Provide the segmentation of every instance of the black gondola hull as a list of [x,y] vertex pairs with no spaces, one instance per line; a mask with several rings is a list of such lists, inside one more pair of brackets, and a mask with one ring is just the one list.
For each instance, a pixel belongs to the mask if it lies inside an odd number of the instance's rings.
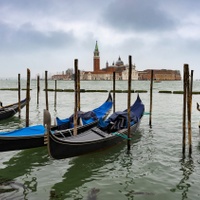
[[40,136],[36,137],[31,137],[9,138],[0,138],[0,152],[8,151],[19,150],[34,148],[44,146],[44,136]]
[[[102,139],[94,140],[95,141],[81,142],[70,142],[70,140],[65,140],[61,139],[61,140],[50,133],[49,132],[48,143],[48,149],[52,158],[57,159],[61,159],[66,158],[73,157],[98,151],[109,148],[126,140],[125,138],[118,135],[114,135],[105,133],[105,137],[102,137]],[[134,133],[138,129],[140,122],[138,122],[138,123],[131,127],[131,132]],[[126,129],[122,131],[121,130],[121,134],[127,134],[127,129]],[[94,134],[91,130],[91,133],[86,133],[89,134]]]
[[[129,134],[127,134],[128,130],[128,110],[126,110],[113,113],[106,121],[101,121],[97,126],[87,130],[81,134],[68,137],[57,137],[54,133],[53,135],[51,130],[47,131],[47,137],[48,149],[49,155],[55,159],[60,159],[72,157],[94,152],[108,148],[113,146],[127,139]],[[144,106],[138,94],[138,96],[134,104],[130,108],[130,133],[134,134],[139,126],[145,110]]]
[[[7,151],[20,150],[34,148],[45,146],[46,146],[45,136],[44,133],[45,131],[37,133],[37,135],[31,134],[29,135],[31,136],[23,136],[19,134],[16,136],[11,136],[8,131],[6,134],[0,132],[0,152]],[[51,129],[57,137],[63,137],[63,135],[66,137],[71,136],[73,133],[73,128],[68,129],[63,131],[60,127],[58,131],[58,126],[53,126]],[[98,121],[98,119],[88,124],[78,126],[77,129],[77,134],[80,134],[85,131],[97,125]],[[107,108],[103,110],[102,109],[103,117],[104,118],[106,118],[110,112],[112,107],[111,105],[111,108]],[[107,99],[100,107],[99,107],[95,109],[101,108],[101,106],[105,104],[107,102],[112,102],[112,98],[110,92]]]
[[[19,107],[18,103],[14,103],[16,104],[13,104],[9,106],[5,106],[0,108],[0,120],[3,120],[9,118],[13,116],[17,113],[19,112]],[[22,109],[27,103],[26,99],[25,99],[21,101],[20,104],[20,108]]]
[[[19,150],[27,149],[41,147],[46,145],[44,134],[39,135],[41,136],[35,136],[25,137],[19,136],[21,137],[8,137],[0,136],[0,152],[8,151]],[[83,126],[81,126],[77,127],[77,134],[80,134],[86,131],[87,130],[92,128],[96,126],[98,122],[98,120],[90,124]],[[67,130],[65,134],[64,133],[65,137],[71,136],[72,133],[73,135],[73,129],[69,130]],[[63,137],[61,134],[57,133],[55,133],[56,136],[60,138]]]

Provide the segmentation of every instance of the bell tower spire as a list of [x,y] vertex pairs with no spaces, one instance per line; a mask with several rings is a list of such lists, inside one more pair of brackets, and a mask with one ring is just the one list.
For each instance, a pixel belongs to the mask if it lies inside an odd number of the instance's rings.
[[97,40],[96,42],[94,51],[93,64],[93,71],[96,72],[100,70],[100,59],[98,47]]

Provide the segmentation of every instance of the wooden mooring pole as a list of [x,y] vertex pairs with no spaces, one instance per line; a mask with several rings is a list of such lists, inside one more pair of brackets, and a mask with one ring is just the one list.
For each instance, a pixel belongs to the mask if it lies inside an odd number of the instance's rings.
[[183,85],[183,92],[184,90],[183,97],[183,114],[182,129],[183,133],[182,142],[182,150],[183,158],[185,158],[185,154],[186,138],[186,107],[187,91],[186,93],[187,89],[187,83],[186,81],[187,73],[186,71],[188,70],[188,66],[186,63],[184,66],[184,70]]
[[18,74],[18,106],[19,112],[18,117],[21,118],[21,102],[20,104],[21,98],[21,85],[20,74]]
[[81,99],[80,94],[80,70],[78,70],[77,83],[77,109],[79,112],[81,108],[80,103],[81,102],[80,97]]
[[78,83],[78,59],[75,59],[74,62],[75,75],[74,80],[74,87],[75,85],[74,92],[75,90],[74,95],[75,100],[74,111],[74,130],[73,134],[76,135],[77,135],[77,121],[78,117],[77,112],[78,101],[78,97],[77,92],[78,86],[77,81]]
[[150,109],[149,122],[149,126],[152,127],[152,104],[153,94],[152,96],[153,90],[153,70],[151,70],[151,74],[150,87]]
[[127,148],[129,153],[130,149],[130,143],[131,135],[130,130],[131,132],[130,127],[130,122],[131,118],[130,114],[131,98],[131,83],[132,67],[132,58],[129,54],[129,67],[128,82],[128,101],[127,105],[128,109],[127,107],[128,115],[128,133]]
[[191,77],[189,83],[188,82],[189,87],[188,98],[188,135],[189,151],[189,157],[191,157],[192,151],[192,136],[191,121],[192,105],[192,98],[193,82],[193,70],[191,70]]
[[56,111],[57,98],[57,80],[55,80],[55,88],[54,101],[54,108]]
[[193,69],[191,72],[191,79],[190,77],[189,70],[189,66],[188,64],[184,64],[184,78],[183,85],[184,89],[183,102],[183,131],[182,146],[182,150],[183,158],[185,158],[186,144],[186,113],[187,115],[187,121],[188,135],[189,153],[189,157],[191,157],[192,151],[192,139],[191,122],[192,102],[192,96],[193,78]]
[[39,105],[39,99],[40,85],[40,76],[38,74],[37,79],[37,105]]
[[29,125],[29,109],[30,95],[30,69],[27,69],[27,81],[26,96],[27,101],[26,108],[26,127],[30,126]]
[[113,73],[113,114],[115,111],[115,82],[116,84],[115,78],[116,76],[114,71]]
[[49,110],[48,99],[48,73],[49,72],[45,71],[45,90],[46,104],[46,110]]

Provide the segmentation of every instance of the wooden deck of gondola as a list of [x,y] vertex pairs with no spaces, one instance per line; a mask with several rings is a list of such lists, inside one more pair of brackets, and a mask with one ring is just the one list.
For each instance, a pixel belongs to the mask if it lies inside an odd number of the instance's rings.
[[99,128],[95,127],[91,129],[91,131],[103,137],[106,137],[108,134],[107,133],[100,130]]

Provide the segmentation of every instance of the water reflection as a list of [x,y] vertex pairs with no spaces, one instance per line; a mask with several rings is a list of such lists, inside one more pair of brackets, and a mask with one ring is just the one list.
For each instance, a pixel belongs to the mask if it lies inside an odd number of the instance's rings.
[[170,191],[175,192],[176,190],[177,189],[182,192],[182,200],[188,199],[188,195],[187,195],[191,186],[189,179],[190,179],[190,175],[194,172],[194,163],[192,158],[191,158],[188,160],[182,159],[180,162],[181,166],[180,171],[182,171],[183,177],[180,181],[176,186],[176,189],[173,189]]
[[0,197],[2,200],[5,199],[5,200],[12,199],[24,199],[24,195],[23,192],[25,188],[24,185],[19,183],[15,181],[11,181],[4,179],[0,179]]
[[63,180],[52,187],[55,191],[56,195],[58,195],[61,199],[65,199],[73,196],[77,198],[78,196],[81,200],[81,194],[78,188],[88,182],[95,180],[95,177],[93,177],[100,169],[102,167],[108,164],[113,162],[117,159],[120,154],[120,153],[124,146],[124,144],[120,145],[116,146],[107,150],[99,152],[81,156],[75,158],[71,160],[69,164],[72,165],[68,170],[63,176]]
[[[152,146],[152,140],[154,136],[154,131],[150,128],[147,129],[149,130],[147,135],[144,134],[145,129],[141,129],[139,133],[135,139],[134,137],[134,141],[135,141],[133,145],[132,154],[127,154],[120,157],[120,165],[122,169],[123,167],[123,174],[125,174],[125,181],[121,182],[120,185],[124,188],[119,190],[119,194],[120,192],[124,197],[125,195],[125,199],[134,199],[139,196],[144,197],[142,198],[147,198],[147,196],[154,196],[155,194],[150,191],[139,188],[139,191],[138,188],[137,184],[138,178],[140,178],[146,176],[150,173],[152,173],[152,170],[150,166],[146,168],[148,161],[152,162],[153,161],[152,156],[154,152],[154,149],[150,146]],[[141,163],[143,163],[145,167],[141,167]],[[143,136],[144,140],[140,141],[142,136]],[[148,171],[151,169],[151,172]]]
[[[98,181],[100,175],[103,173],[103,176],[111,170],[113,171],[114,162],[118,160],[122,157],[119,155],[128,155],[127,152],[126,142],[125,142],[103,151],[93,153],[85,155],[80,156],[70,160],[69,165],[72,165],[63,176],[62,182],[57,183],[51,188],[50,194],[53,190],[53,195],[51,199],[54,199],[54,197],[61,199],[65,199],[69,198],[76,199],[83,199],[82,192],[84,191],[80,191],[82,186],[92,181]],[[89,188],[85,187],[85,191],[88,195],[88,199],[91,197],[97,196],[101,191],[97,188]],[[131,142],[131,146],[132,145],[140,140],[141,136],[138,132],[137,136],[134,136],[134,142]],[[126,162],[123,162],[122,166],[126,165],[127,169],[131,162],[127,162],[127,159],[125,158]],[[131,158],[130,154],[129,154],[128,158]]]
[[200,141],[199,140],[197,147],[197,149],[200,153]]
[[25,120],[21,118],[16,117],[18,116],[14,116],[5,120],[1,120],[0,123],[0,132],[12,130],[17,129],[24,126],[25,124]]
[[[40,148],[30,149],[21,151],[10,159],[10,160],[3,163],[7,167],[0,169],[0,197],[3,195],[5,199],[9,199],[12,196],[13,199],[17,199],[18,194],[19,196],[23,194],[25,200],[27,195],[30,191],[33,192],[37,191],[37,178],[32,175],[32,171],[33,171],[35,167],[45,166],[49,160],[47,152],[47,150],[44,146]],[[23,181],[22,183],[16,182],[18,181],[14,180],[21,176],[25,176],[23,177]],[[9,198],[5,198],[4,192],[5,192],[5,189],[9,191],[10,190],[11,191],[6,193],[7,194]],[[19,191],[16,187],[17,186],[21,186]]]
[[[121,159],[121,163],[122,167],[126,169],[126,180],[123,184],[123,190],[118,191],[123,194],[129,199],[133,199],[134,195],[134,187],[135,183],[134,178],[135,177],[131,176],[132,172],[132,168],[133,158],[131,155],[132,154],[128,154]],[[130,191],[130,184],[132,189]]]

